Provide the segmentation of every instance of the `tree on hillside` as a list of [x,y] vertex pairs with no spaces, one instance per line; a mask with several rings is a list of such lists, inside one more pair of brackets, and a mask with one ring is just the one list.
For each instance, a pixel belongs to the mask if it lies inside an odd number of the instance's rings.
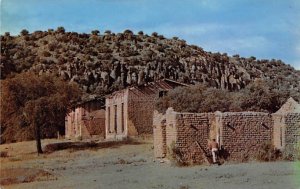
[[67,112],[70,108],[80,97],[81,93],[77,85],[72,83],[70,84],[55,77],[54,76],[44,75],[39,76],[29,72],[16,75],[14,78],[9,78],[5,80],[1,81],[2,90],[1,99],[1,104],[2,108],[1,115],[1,142],[9,142],[13,141],[11,138],[25,137],[27,139],[36,138],[37,152],[39,153],[43,153],[41,146],[41,131],[44,130],[57,132],[57,125],[61,125],[64,124],[64,118]]
[[25,29],[23,29],[24,30],[21,30],[20,34],[22,35],[20,36],[25,36],[29,34],[29,31]]
[[100,34],[100,31],[98,30],[93,30],[92,29],[91,34],[96,36]]
[[56,31],[59,33],[60,33],[64,34],[65,32],[65,28],[62,26],[59,27],[58,26]]
[[[239,92],[241,94],[239,99],[237,99],[240,103],[241,109],[251,111],[264,111],[272,113],[277,111],[286,101],[289,97],[293,97],[294,99],[298,100],[300,95],[293,90],[288,89],[283,86],[278,86],[273,83],[270,82],[270,81],[260,80],[259,79],[254,82],[253,82],[246,86],[247,87]],[[282,87],[279,90],[278,87]]]

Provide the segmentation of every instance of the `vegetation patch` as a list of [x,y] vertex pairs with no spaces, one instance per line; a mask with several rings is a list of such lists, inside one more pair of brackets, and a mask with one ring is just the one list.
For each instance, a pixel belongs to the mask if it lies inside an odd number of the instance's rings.
[[57,179],[56,176],[49,172],[44,170],[39,169],[23,168],[14,168],[10,169],[1,169],[0,180],[0,185],[7,185],[23,183],[27,183],[37,181],[42,181],[55,180]]
[[270,143],[263,143],[258,149],[255,155],[256,159],[259,161],[274,161],[282,158],[282,154],[280,150],[274,148],[274,146]]

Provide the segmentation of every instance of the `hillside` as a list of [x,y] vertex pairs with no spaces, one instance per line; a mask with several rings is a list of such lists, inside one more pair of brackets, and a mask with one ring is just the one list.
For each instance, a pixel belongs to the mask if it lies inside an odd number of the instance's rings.
[[8,33],[1,37],[1,80],[18,73],[28,71],[32,71],[36,73],[52,73],[65,79],[65,80],[77,82],[84,91],[91,94],[105,94],[125,87],[131,85],[140,85],[146,82],[154,81],[163,78],[169,78],[180,82],[189,83],[203,83],[209,86],[224,89],[231,91],[239,90],[258,78],[271,82],[275,86],[280,90],[292,90],[298,92],[300,91],[300,72],[279,60],[256,60],[256,57],[245,58],[235,55],[232,57],[226,54],[206,52],[200,47],[192,45],[188,45],[185,41],[175,37],[168,39],[154,32],[151,36],[145,34],[141,31],[136,34],[129,30],[116,34],[110,31],[106,31],[102,34],[97,30],[92,31],[91,34],[78,33],[74,32],[66,32],[63,27],[58,27],[57,30],[37,31],[30,33],[26,30],[22,30],[18,36],[12,36]]

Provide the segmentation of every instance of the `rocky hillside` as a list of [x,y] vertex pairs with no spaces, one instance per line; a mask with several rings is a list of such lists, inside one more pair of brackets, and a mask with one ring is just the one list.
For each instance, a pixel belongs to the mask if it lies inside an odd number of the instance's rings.
[[234,91],[243,88],[248,84],[258,78],[268,80],[283,90],[293,90],[300,91],[300,71],[296,71],[293,67],[285,64],[280,60],[258,60],[254,57],[247,58],[243,58],[238,55],[230,56],[226,54],[206,52],[200,47],[192,45],[188,45],[185,41],[175,37],[168,39],[154,32],[151,36],[145,34],[141,31],[136,34],[129,30],[116,34],[106,30],[103,34],[96,29],[89,34],[72,32],[66,32],[63,27],[59,27],[55,30],[50,29],[47,31],[37,31],[30,33],[26,30],[22,30],[18,36],[10,36],[9,32],[1,36],[1,80],[17,73],[28,71],[32,71],[36,73],[53,73],[67,80],[77,82],[84,91],[93,94],[105,94],[125,87],[129,85],[141,85],[147,82],[154,81],[163,78],[169,78],[180,82],[189,83],[205,83],[213,87]]

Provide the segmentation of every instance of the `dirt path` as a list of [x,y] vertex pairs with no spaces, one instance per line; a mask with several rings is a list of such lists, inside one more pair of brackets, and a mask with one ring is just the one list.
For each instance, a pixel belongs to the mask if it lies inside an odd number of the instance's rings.
[[[34,152],[34,142],[29,142],[6,145],[0,145],[0,151],[9,150],[9,157],[5,158],[1,158],[1,178],[3,178],[4,172],[9,169],[24,170],[41,170],[52,176],[40,179],[38,177],[33,181],[10,185],[4,185],[3,188],[20,188],[24,189],[47,188],[59,188],[63,189],[72,188],[123,189],[142,188],[181,189],[188,188],[203,189],[207,188],[214,189],[226,188],[231,189],[238,189],[243,188],[248,189],[283,189],[300,189],[300,162],[281,162],[230,164],[219,166],[176,167],[168,162],[153,161],[153,153],[151,140],[138,145],[125,145],[102,149],[92,150],[83,150],[77,151],[69,150],[57,151],[48,155],[37,156]],[[42,144],[54,142],[55,141],[47,140]]]

